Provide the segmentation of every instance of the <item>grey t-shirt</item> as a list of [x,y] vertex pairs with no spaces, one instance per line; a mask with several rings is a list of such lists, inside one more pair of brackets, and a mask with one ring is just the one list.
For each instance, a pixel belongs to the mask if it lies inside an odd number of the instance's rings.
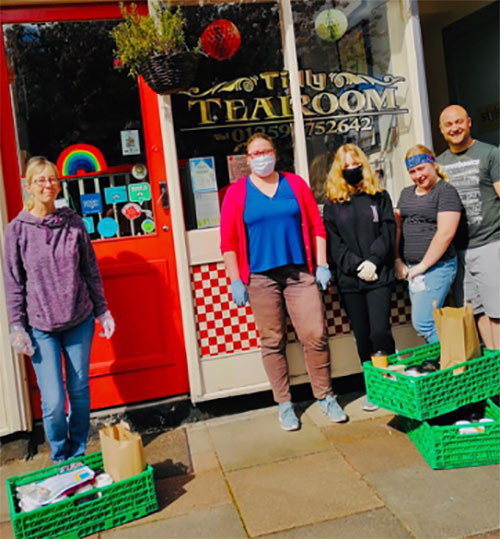
[[[402,223],[402,245],[401,249],[405,263],[414,264],[419,263],[423,258],[437,230],[437,218],[439,212],[461,212],[462,206],[457,190],[444,180],[439,180],[429,193],[422,195],[417,195],[415,186],[406,187],[402,191],[397,206],[401,213]],[[453,257],[456,253],[452,242],[450,244],[440,260],[446,260]]]
[[447,173],[451,184],[457,189],[466,211],[468,230],[468,247],[472,248],[481,246],[500,239],[500,199],[495,192],[493,184],[500,181],[500,149],[494,146],[475,140],[474,144],[463,152],[455,154],[448,149],[438,157],[438,162]]

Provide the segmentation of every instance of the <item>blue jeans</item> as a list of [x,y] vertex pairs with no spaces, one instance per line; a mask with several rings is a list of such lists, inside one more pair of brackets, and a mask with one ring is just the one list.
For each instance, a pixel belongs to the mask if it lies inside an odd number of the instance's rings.
[[[89,368],[91,345],[95,327],[94,316],[90,315],[85,321],[74,327],[60,332],[46,332],[33,328],[29,331],[35,350],[32,361],[41,395],[44,429],[51,448],[51,457],[53,461],[63,460],[84,454],[89,430],[90,402],[89,381]],[[66,394],[63,377],[61,353],[65,362],[66,386],[69,403],[69,417],[66,421]]]
[[436,301],[436,308],[441,308],[455,278],[457,270],[457,257],[448,260],[439,262],[426,271],[424,275],[425,289],[417,292],[412,291],[411,286],[409,288],[409,293],[412,306],[412,322],[413,326],[419,335],[426,339],[427,343],[432,343],[440,341],[439,340],[433,316],[433,301]]

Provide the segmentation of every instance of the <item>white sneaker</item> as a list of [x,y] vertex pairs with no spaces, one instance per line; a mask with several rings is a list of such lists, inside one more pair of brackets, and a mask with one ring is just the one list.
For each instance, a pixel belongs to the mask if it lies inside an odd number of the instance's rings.
[[361,407],[363,411],[371,412],[375,411],[379,409],[379,406],[378,406],[374,404],[369,401],[366,395],[362,399],[361,403]]

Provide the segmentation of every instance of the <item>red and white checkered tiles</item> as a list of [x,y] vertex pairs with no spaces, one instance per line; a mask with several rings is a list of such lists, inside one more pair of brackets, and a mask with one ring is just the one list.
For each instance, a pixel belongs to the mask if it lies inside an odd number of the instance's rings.
[[[231,300],[230,283],[222,262],[191,267],[191,279],[194,301],[198,343],[201,357],[210,357],[260,348],[258,332],[253,314],[248,304],[243,307],[236,307]],[[323,294],[328,336],[351,333],[351,324],[341,304],[337,289],[334,285],[331,294]],[[411,307],[408,295],[401,284],[397,284],[392,300],[391,311],[391,322],[394,326],[411,322]],[[297,340],[292,324],[287,317],[287,341],[292,342]]]

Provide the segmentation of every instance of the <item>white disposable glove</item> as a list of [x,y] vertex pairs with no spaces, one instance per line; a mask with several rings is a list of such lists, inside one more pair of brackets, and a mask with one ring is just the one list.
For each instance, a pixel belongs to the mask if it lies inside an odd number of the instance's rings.
[[376,271],[376,265],[368,260],[364,260],[357,268],[358,274],[358,278],[367,281],[375,281],[378,277]]
[[34,354],[34,350],[33,345],[31,339],[29,335],[23,327],[18,326],[14,326],[11,328],[11,332],[9,336],[12,347],[19,353],[31,356]]
[[104,337],[109,340],[114,333],[115,331],[115,323],[114,319],[109,310],[97,317],[103,329],[103,330],[99,335]]

